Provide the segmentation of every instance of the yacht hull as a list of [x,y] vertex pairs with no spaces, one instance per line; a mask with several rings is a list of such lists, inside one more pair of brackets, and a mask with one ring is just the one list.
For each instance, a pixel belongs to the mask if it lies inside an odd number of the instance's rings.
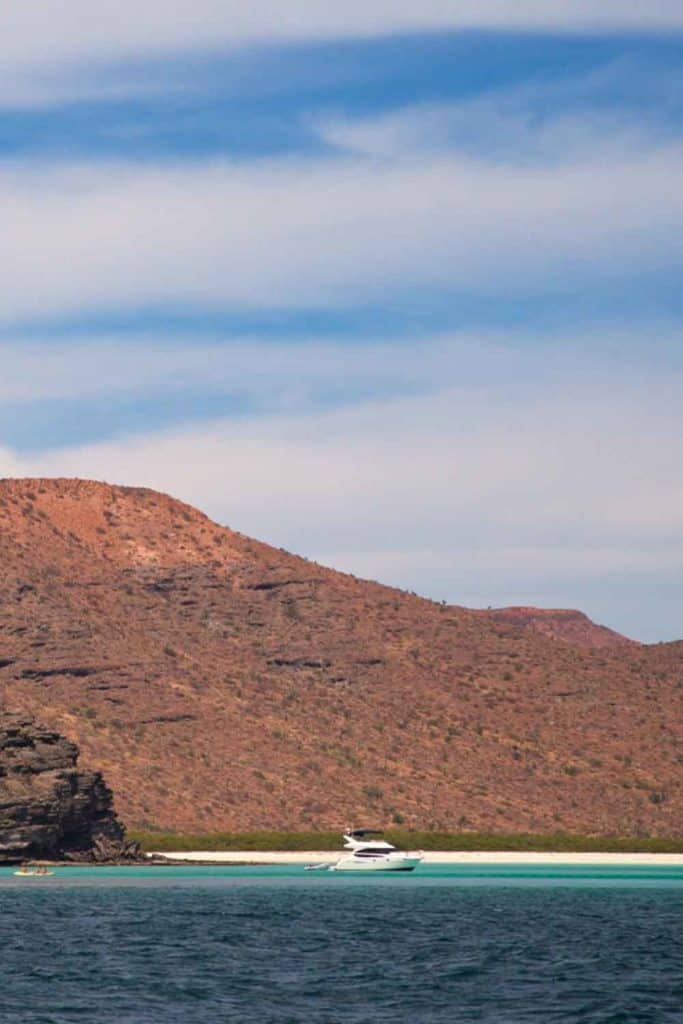
[[329,869],[334,871],[391,872],[412,872],[423,859],[419,856],[375,858],[362,859],[352,855],[342,858]]

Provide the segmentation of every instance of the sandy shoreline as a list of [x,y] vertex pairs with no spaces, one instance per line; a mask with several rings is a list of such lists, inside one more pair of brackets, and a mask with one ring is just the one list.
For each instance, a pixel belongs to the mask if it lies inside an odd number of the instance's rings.
[[[544,865],[548,866],[564,864],[579,866],[670,866],[683,867],[683,854],[621,853],[559,853],[537,852],[448,852],[430,851],[424,853],[424,864],[439,864]],[[328,851],[265,852],[255,851],[192,851],[188,852],[152,854],[166,859],[181,862],[196,862],[222,864],[247,864],[278,865],[335,862],[340,854]]]

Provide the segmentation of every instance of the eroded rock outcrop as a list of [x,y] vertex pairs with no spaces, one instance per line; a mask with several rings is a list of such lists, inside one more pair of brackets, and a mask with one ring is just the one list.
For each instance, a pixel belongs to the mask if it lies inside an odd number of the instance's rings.
[[0,712],[0,862],[15,862],[27,859],[94,861],[114,861],[135,859],[140,855],[137,846],[126,841],[125,832],[113,811],[112,794],[99,772],[83,771],[77,768],[78,752],[76,745],[54,731],[39,724],[29,716]]

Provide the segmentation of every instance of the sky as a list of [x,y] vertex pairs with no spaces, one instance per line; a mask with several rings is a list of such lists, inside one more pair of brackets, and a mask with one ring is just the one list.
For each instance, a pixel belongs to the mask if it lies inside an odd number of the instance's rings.
[[349,0],[341,6],[315,0],[116,0],[4,0],[0,109],[0,476],[77,476],[158,488],[190,502],[228,526],[344,571],[473,608],[517,604],[579,608],[598,621],[647,643],[683,637],[683,187],[683,6],[679,0],[422,0]]

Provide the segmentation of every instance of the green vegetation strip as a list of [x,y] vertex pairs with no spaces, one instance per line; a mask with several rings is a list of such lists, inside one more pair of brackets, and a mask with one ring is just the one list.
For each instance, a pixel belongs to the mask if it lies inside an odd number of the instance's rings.
[[[436,851],[606,852],[683,853],[683,839],[656,837],[641,838],[592,836],[558,833],[549,834],[481,833],[474,832],[450,833],[389,830],[384,835],[389,841],[402,848]],[[259,831],[240,833],[182,834],[166,832],[152,832],[129,830],[128,837],[140,843],[144,851],[171,852],[196,851],[338,851],[341,845],[339,832],[293,832]]]

